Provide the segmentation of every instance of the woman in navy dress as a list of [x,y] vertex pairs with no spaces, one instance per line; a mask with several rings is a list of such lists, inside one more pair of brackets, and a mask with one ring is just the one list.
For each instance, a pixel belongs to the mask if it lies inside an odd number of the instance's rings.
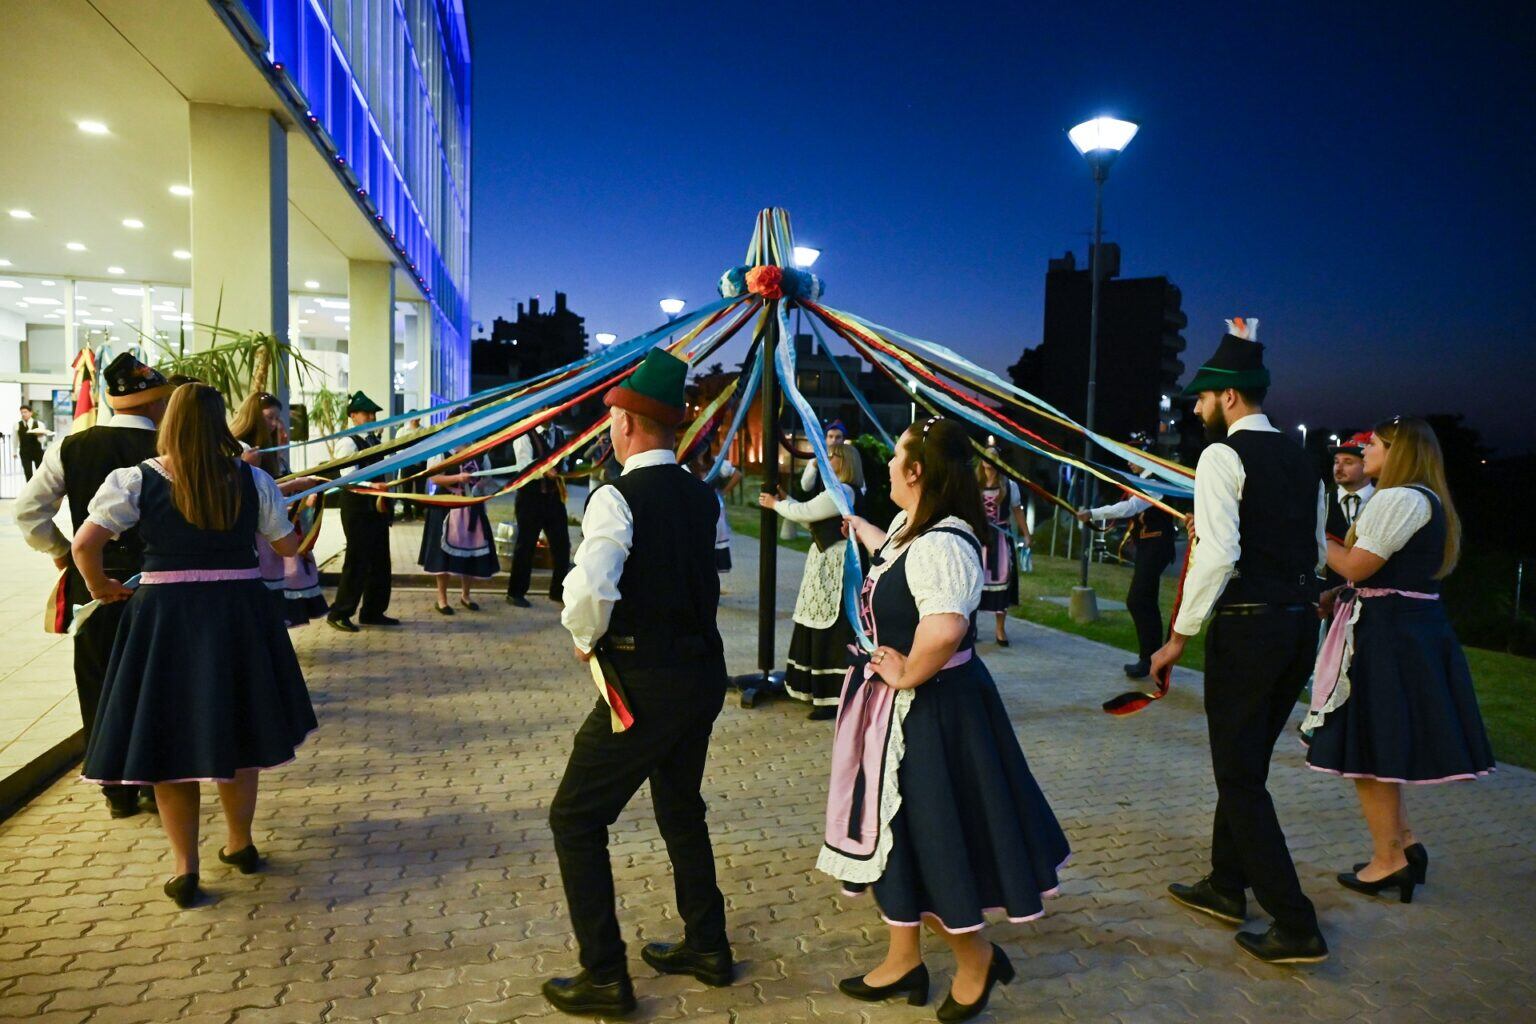
[[[483,503],[449,507],[433,505],[427,507],[418,562],[427,573],[434,576],[437,590],[437,609],[440,614],[451,615],[455,612],[448,599],[449,576],[458,576],[460,591],[460,605],[468,611],[478,611],[480,606],[471,597],[471,579],[491,579],[501,567],[494,549],[491,526]],[[462,495],[473,493],[478,463],[470,458],[462,462],[456,472],[435,473],[428,478],[439,493]],[[450,456],[444,455],[431,461],[433,467],[446,463]]]
[[1329,541],[1328,566],[1350,583],[1324,597],[1334,620],[1319,655],[1311,707],[1302,731],[1310,735],[1308,763],[1314,769],[1353,779],[1373,842],[1372,859],[1337,877],[1341,885],[1371,895],[1395,887],[1402,903],[1410,902],[1414,887],[1426,880],[1428,855],[1409,826],[1402,786],[1478,778],[1494,770],[1495,762],[1481,718],[1467,662],[1440,598],[1440,582],[1456,565],[1460,539],[1459,521],[1447,487],[1441,451],[1432,429],[1422,420],[1400,417],[1377,427],[1362,452],[1367,474],[1378,479],[1378,489],[1364,507],[1344,543]]
[[[251,835],[260,771],[286,763],[316,724],[303,676],[275,603],[262,583],[254,542],[261,535],[283,556],[299,547],[276,484],[267,473],[240,460],[241,448],[225,424],[223,399],[214,388],[190,383],[175,390],[158,436],[159,458],[111,473],[90,504],[88,518],[73,540],[74,560],[97,601],[129,601],[107,667],[99,712],[87,746],[82,778],[97,784],[154,785],[161,818],[173,852],[176,873],[164,890],[182,908],[200,900],[198,843],[201,781],[216,782],[227,825],[227,841],[218,858],[247,874],[259,870],[262,862]],[[133,591],[102,573],[102,549],[109,538],[137,524],[146,549],[139,587]]]
[[1002,950],[981,936],[988,910],[1020,923],[1043,915],[1043,898],[1057,891],[1057,872],[1069,855],[1067,840],[1029,769],[990,674],[975,652],[975,617],[984,583],[979,535],[986,527],[966,433],[956,423],[932,419],[905,431],[890,462],[891,498],[900,508],[888,535],[857,516],[848,520],[851,531],[874,556],[863,593],[861,621],[877,649],[856,658],[845,683],[836,726],[826,837],[817,865],[854,893],[871,888],[890,933],[886,958],[866,974],[839,983],[842,993],[869,1002],[900,995],[916,1006],[927,1001],[929,977],[921,956],[918,927],[925,923],[949,945],[958,963],[949,997],[937,1014],[942,1021],[966,1020],[984,1010],[994,983],[1011,981],[1015,971]]

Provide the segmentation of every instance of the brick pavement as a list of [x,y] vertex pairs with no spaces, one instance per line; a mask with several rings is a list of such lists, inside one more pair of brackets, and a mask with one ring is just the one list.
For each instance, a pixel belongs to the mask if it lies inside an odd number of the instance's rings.
[[[266,775],[256,835],[272,864],[262,876],[239,876],[212,859],[221,834],[208,794],[204,881],[217,903],[180,912],[158,891],[167,869],[165,844],[152,817],[110,823],[93,791],[66,778],[0,828],[0,1019],[46,1022],[509,1021],[548,1017],[538,982],[574,964],[545,816],[576,725],[589,706],[589,680],[573,661],[547,601],[524,613],[489,601],[481,614],[439,618],[422,591],[396,597],[409,626],[350,637],[316,626],[295,633],[323,727],[295,763]],[[1045,919],[990,930],[1018,966],[1020,980],[994,995],[993,1020],[1501,1022],[1532,1019],[1536,907],[1530,866],[1536,774],[1506,767],[1489,781],[1412,792],[1416,822],[1432,853],[1430,883],[1409,907],[1346,893],[1331,878],[1368,849],[1350,786],[1303,769],[1297,744],[1283,740],[1272,781],[1305,885],[1317,902],[1336,955],[1318,969],[1277,970],[1242,957],[1227,930],[1176,907],[1161,894],[1167,882],[1201,875],[1213,798],[1195,673],[1181,673],[1170,699],[1126,721],[1103,716],[1097,702],[1124,688],[1119,651],[1014,621],[1012,649],[983,646],[1035,771],[1069,832],[1076,854]],[[729,700],[717,727],[706,789],[742,980],[722,991],[634,966],[643,1019],[910,1021],[932,1019],[933,1007],[864,1006],[838,996],[834,982],[878,960],[884,931],[870,904],[845,899],[813,867],[822,813],[828,729],[785,702],[744,711]],[[624,927],[631,944],[679,935],[663,847],[642,794],[612,832]],[[754,549],[742,541],[721,620],[734,668],[749,668],[754,643]],[[937,942],[927,943],[941,999],[952,964]],[[793,579],[799,555],[783,554],[784,576]],[[791,608],[792,585],[784,583],[780,611]]]

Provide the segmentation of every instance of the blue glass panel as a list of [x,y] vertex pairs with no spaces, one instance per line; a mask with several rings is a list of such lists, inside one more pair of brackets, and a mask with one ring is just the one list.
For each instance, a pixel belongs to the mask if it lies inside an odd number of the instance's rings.
[[327,107],[327,117],[323,119],[329,133],[339,152],[346,156],[350,151],[349,123],[348,118],[350,107],[348,100],[350,93],[350,77],[340,56],[333,51],[330,63],[330,77],[329,100]]
[[302,57],[300,40],[302,0],[271,0],[271,27],[272,57],[274,64],[281,66],[286,77],[296,87],[300,86],[299,67]]
[[267,21],[267,5],[266,0],[243,0],[243,5],[249,13],[255,24],[262,30],[263,34],[270,36],[270,31]]
[[321,123],[325,122],[328,61],[330,50],[330,33],[311,0],[303,0],[303,63],[300,80],[310,111]]
[[366,180],[367,169],[368,136],[369,130],[366,109],[355,88],[349,91],[350,103],[352,108],[351,121],[351,151],[347,155],[360,184]]

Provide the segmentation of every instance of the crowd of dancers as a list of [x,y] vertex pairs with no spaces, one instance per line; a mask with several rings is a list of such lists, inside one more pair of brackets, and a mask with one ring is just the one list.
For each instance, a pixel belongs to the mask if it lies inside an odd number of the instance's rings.
[[[1495,768],[1464,658],[1437,592],[1459,556],[1460,530],[1435,436],[1422,421],[1398,416],[1351,440],[1336,493],[1323,486],[1308,455],[1271,425],[1262,408],[1271,381],[1251,322],[1235,321],[1188,388],[1210,440],[1195,470],[1192,551],[1182,605],[1165,639],[1142,627],[1136,675],[1167,671],[1206,629],[1205,705],[1216,794],[1208,874],[1168,888],[1176,902],[1237,928],[1247,922],[1249,889],[1272,923],[1234,935],[1242,951],[1271,964],[1315,963],[1329,955],[1323,926],[1301,886],[1266,786],[1273,748],[1312,677],[1304,731],[1310,767],[1354,780],[1370,836],[1370,856],[1337,878],[1359,893],[1396,892],[1405,904],[1427,879],[1428,850],[1409,824],[1403,786],[1480,777]],[[64,571],[63,607],[80,609],[74,663],[89,740],[82,777],[103,787],[114,816],[157,804],[174,860],[166,894],[184,908],[199,903],[198,784],[216,783],[228,831],[218,859],[247,874],[263,867],[251,833],[261,771],[289,761],[317,723],[286,627],[324,614],[339,630],[388,625],[388,509],[376,495],[346,490],[340,507],[348,542],[340,589],[328,610],[304,546],[305,510],[284,503],[312,480],[278,482],[283,434],[277,399],[253,395],[229,427],[223,397],[200,382],[176,383],[124,354],[104,371],[113,419],[49,448],[15,510],[19,528]],[[977,612],[994,611],[999,645],[1029,540],[1017,489],[986,460],[977,466],[964,426],[929,418],[903,432],[886,469],[896,514],[886,527],[837,509],[857,506],[866,482],[857,450],[829,430],[830,478],[806,501],[764,493],[761,505],[812,529],[814,541],[795,608],[787,686],[833,729],[819,867],[851,896],[869,894],[888,928],[885,957],[838,988],[853,1000],[928,1002],[931,982],[920,939],[924,925],[950,948],[956,965],[939,1020],[969,1020],[1016,970],[986,934],[988,915],[1018,923],[1040,917],[1069,857],[1069,841],[1027,762],[977,643]],[[658,349],[605,397],[616,477],[590,494],[570,571],[557,559],[551,588],[575,651],[607,694],[580,726],[549,817],[581,968],[542,987],[551,1005],[570,1013],[625,1015],[637,1005],[616,909],[606,830],[647,780],[673,871],[683,934],[640,950],[650,967],[722,986],[734,981],[734,961],[702,794],[710,735],[728,684],[719,626],[723,489],[740,481],[734,467],[680,466],[675,453],[688,365]],[[469,583],[497,571],[492,532],[481,505],[429,508],[420,561],[437,579],[437,612],[455,615],[448,584],[459,577],[458,610],[477,611]],[[1169,563],[1173,522],[1126,503],[1084,511],[1087,519],[1136,518],[1152,581]],[[553,480],[518,507],[519,533],[565,535],[564,497]],[[478,467],[448,455],[425,469],[441,492],[473,494]],[[840,603],[844,558],[868,559],[855,623]],[[526,606],[530,562],[515,556],[508,601]],[[359,393],[352,399],[352,422],[363,426],[380,410]],[[52,523],[66,499],[75,533],[67,540]],[[348,439],[361,455],[379,440],[361,431]]]

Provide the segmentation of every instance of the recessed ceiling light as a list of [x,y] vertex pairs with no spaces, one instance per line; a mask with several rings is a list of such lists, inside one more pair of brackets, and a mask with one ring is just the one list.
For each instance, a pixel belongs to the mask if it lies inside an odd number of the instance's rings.
[[315,314],[316,310],[312,308],[307,308],[303,311],[307,314]]
[[306,325],[310,322],[306,319],[298,319],[295,323],[300,326]]
[[345,310],[349,309],[349,300],[327,299],[322,298],[316,300],[316,305],[324,308]]
[[33,219],[33,213],[24,209],[14,208],[9,210],[9,214],[13,219],[22,220],[29,220]]
[[81,322],[87,325],[94,326],[102,326],[109,327],[113,325],[113,321],[102,319],[84,319]]
[[179,260],[189,260],[192,255],[190,251],[183,249],[177,249],[172,252],[173,257]]
[[107,268],[107,273],[115,275],[121,275],[125,273],[124,267],[116,266],[111,266]]
[[51,280],[44,280],[39,283],[45,287],[51,287],[55,286],[56,282]]
[[12,266],[11,260],[0,258],[0,267],[8,267]]
[[52,306],[57,306],[62,304],[60,300],[49,297],[43,297],[25,296],[25,301],[35,305]]
[[12,280],[5,279],[7,280],[0,280],[0,288],[13,289],[20,289],[24,286],[20,283]]
[[24,301],[17,301],[15,305],[24,309],[28,308],[28,304]]
[[125,218],[122,222],[122,226],[132,229],[141,229],[145,226],[142,221],[136,218]]
[[109,130],[107,126],[101,122],[90,120],[83,120],[76,123],[79,130],[88,134],[99,135],[109,134]]
[[125,323],[131,324],[135,322],[134,318],[125,316],[120,319]]
[[82,243],[74,241],[66,242],[66,248],[71,251],[78,252],[85,252],[87,247]]
[[187,197],[192,195],[192,190],[189,186],[181,184],[174,184],[169,187],[169,192],[174,195],[182,197]]
[[338,315],[334,317],[335,322],[344,324],[349,323],[350,318],[346,315]]
[[304,283],[305,287],[309,289],[318,289],[320,286],[320,282],[316,280],[306,280]]
[[55,312],[51,312],[43,315],[46,318],[62,318],[62,314]]
[[144,290],[139,287],[127,287],[119,286],[112,288],[112,292],[117,295],[128,296],[140,296],[144,294]]

